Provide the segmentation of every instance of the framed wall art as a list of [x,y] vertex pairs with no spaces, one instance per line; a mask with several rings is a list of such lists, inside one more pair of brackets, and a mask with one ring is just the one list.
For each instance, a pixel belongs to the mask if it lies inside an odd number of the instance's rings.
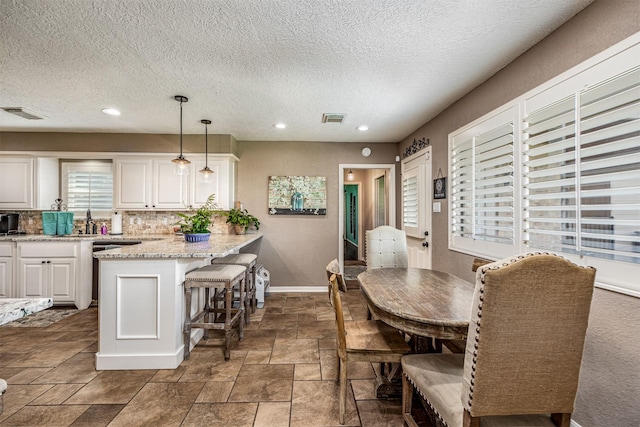
[[268,194],[268,213],[272,215],[326,215],[326,177],[310,176],[269,176]]

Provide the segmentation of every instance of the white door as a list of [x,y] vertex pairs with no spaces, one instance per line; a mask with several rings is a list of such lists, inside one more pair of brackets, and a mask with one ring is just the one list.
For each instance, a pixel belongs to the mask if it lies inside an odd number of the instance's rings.
[[432,189],[430,184],[431,180],[431,147],[429,146],[418,153],[402,161],[401,177],[402,185],[402,228],[406,231],[407,239],[409,266],[420,268],[431,268],[431,211]]

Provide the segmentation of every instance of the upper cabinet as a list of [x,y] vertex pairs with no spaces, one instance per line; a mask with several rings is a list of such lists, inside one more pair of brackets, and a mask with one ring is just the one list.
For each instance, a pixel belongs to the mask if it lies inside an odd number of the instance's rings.
[[236,178],[236,162],[233,158],[214,156],[209,155],[206,165],[214,172],[209,178],[208,182],[202,182],[202,174],[198,172],[205,167],[205,157],[195,157],[192,159],[190,175],[190,206],[198,207],[205,203],[207,199],[211,194],[215,194],[215,201],[219,208],[227,210],[233,207],[235,198]]
[[133,158],[114,158],[114,209],[145,210],[168,209],[177,210],[184,209],[188,202],[188,176],[182,176],[174,174],[171,158],[158,158],[148,159],[137,157]]
[[198,207],[204,203],[210,194],[216,194],[215,200],[220,208],[227,209],[232,206],[235,195],[235,186],[236,162],[235,158],[227,156],[209,156],[207,163],[210,169],[214,171],[208,182],[202,182],[199,170],[205,166],[205,156],[190,156],[189,175],[178,175],[174,173],[174,165],[171,161],[174,157],[156,157],[149,159],[134,157],[114,158],[114,209],[131,210],[183,210],[190,206]]
[[0,209],[5,210],[38,209],[49,209],[59,195],[58,183],[59,179],[58,158],[34,157],[0,157]]

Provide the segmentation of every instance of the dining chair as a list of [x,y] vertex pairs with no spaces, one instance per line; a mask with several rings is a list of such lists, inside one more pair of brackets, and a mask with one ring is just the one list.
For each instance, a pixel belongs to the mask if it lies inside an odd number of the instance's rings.
[[337,337],[337,355],[338,379],[340,388],[339,395],[339,415],[340,425],[345,423],[346,402],[348,382],[347,363],[356,361],[375,363],[394,363],[396,368],[387,375],[375,373],[380,376],[376,379],[377,383],[389,381],[399,368],[402,355],[409,353],[410,349],[399,331],[380,321],[373,320],[345,322],[336,275],[332,274],[329,279],[330,287],[330,296],[332,300],[336,318]]
[[408,254],[405,230],[400,230],[390,226],[384,225],[371,230],[367,230],[365,234],[365,241],[366,261],[368,270],[388,267],[399,267],[404,268],[408,267]]
[[[344,292],[346,292],[347,288],[345,280],[341,270],[340,265],[337,259],[334,259],[328,263],[326,267],[327,279],[330,279],[331,275],[335,273],[338,283],[339,289]],[[329,296],[331,295],[329,288]],[[330,289],[330,283],[329,286]]]
[[403,378],[403,419],[408,426],[417,426],[411,412],[415,389],[428,409],[440,425],[451,426],[479,427],[483,417],[493,427],[554,425],[568,427],[574,406],[596,271],[591,267],[581,267],[559,256],[546,253],[523,254],[485,265],[476,272],[476,281],[465,354],[423,354],[407,355],[402,358]]

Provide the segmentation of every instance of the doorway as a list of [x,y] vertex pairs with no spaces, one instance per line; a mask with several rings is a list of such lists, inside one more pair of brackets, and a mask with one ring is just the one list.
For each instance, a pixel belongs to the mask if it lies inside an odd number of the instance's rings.
[[[345,273],[345,260],[352,262],[364,261],[366,254],[364,239],[366,230],[374,228],[379,225],[396,225],[396,212],[395,164],[340,164],[339,169],[339,188],[345,196],[339,198],[339,214],[338,241],[339,261],[342,269]],[[346,172],[350,172],[349,177]]]

